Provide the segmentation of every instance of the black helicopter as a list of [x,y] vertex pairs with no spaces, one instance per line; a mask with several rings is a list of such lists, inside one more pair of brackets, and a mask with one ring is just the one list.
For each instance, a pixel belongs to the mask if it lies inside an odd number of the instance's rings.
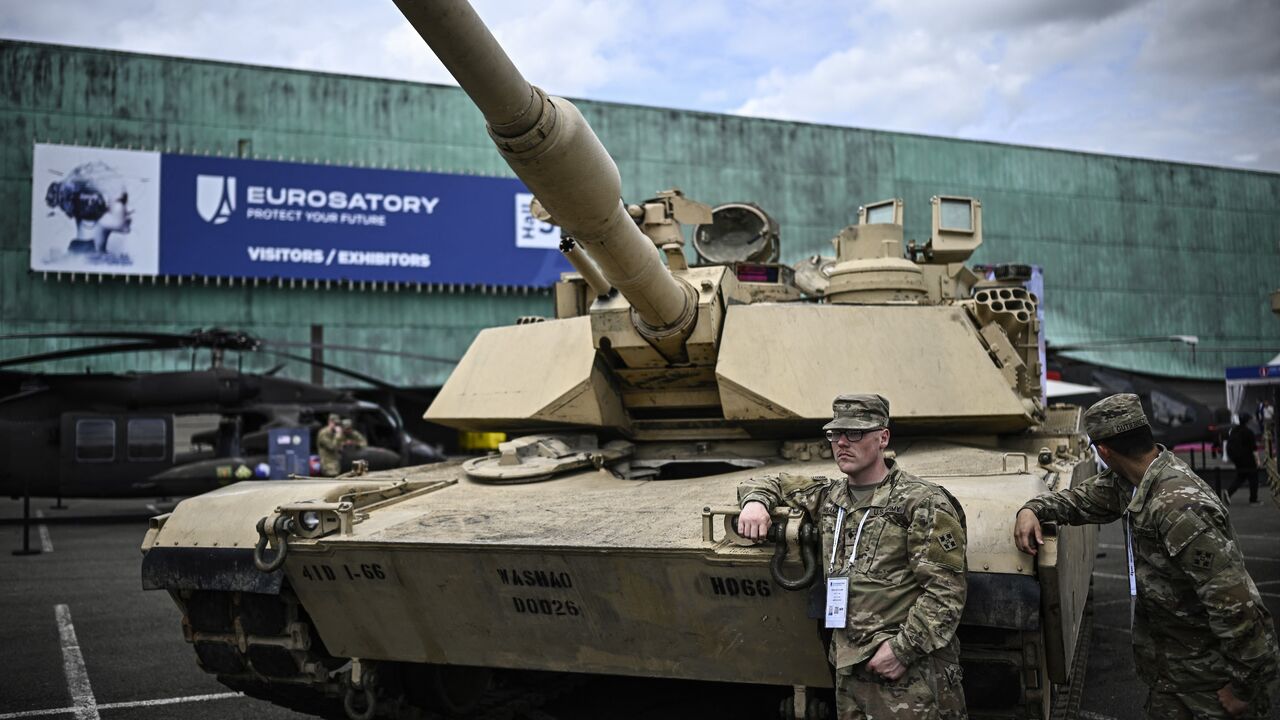
[[[213,329],[184,334],[116,332],[53,333],[0,336],[0,340],[23,338],[89,338],[121,341],[0,360],[0,368],[69,358],[154,350],[209,349],[212,361],[208,370],[147,373],[40,373],[0,370],[0,493],[11,496],[112,498],[190,496],[234,482],[280,474],[271,471],[268,442],[273,430],[302,429],[307,433],[287,433],[300,448],[315,448],[316,434],[331,413],[350,419],[368,440],[368,447],[343,452],[343,471],[356,460],[364,460],[372,470],[442,461],[442,451],[410,435],[396,408],[395,397],[414,394],[372,377],[278,348],[306,344],[267,341],[244,333]],[[225,353],[264,352],[288,361],[304,362],[378,387],[386,402],[370,402],[345,391],[274,375],[284,364],[260,374],[224,367]],[[444,358],[395,353],[429,361],[453,362]]]

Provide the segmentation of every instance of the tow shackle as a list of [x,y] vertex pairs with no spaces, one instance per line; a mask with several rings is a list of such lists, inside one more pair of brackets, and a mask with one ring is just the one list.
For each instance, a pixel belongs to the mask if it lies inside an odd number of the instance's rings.
[[[349,720],[372,720],[377,710],[377,694],[375,690],[377,679],[374,667],[366,661],[356,659],[352,661],[352,665],[345,679],[346,688],[343,699],[343,708]],[[361,710],[360,704],[364,706]]]
[[[288,550],[287,537],[295,528],[295,521],[287,515],[277,515],[274,521],[268,529],[268,521],[271,516],[265,516],[258,521],[256,528],[259,537],[254,549],[253,559],[255,567],[260,571],[266,573],[274,572],[284,565]],[[275,556],[268,560],[266,554],[268,542],[274,538]]]
[[767,533],[767,539],[775,543],[774,554],[770,562],[770,572],[773,579],[777,584],[787,590],[794,591],[810,587],[817,578],[819,567],[818,549],[820,545],[820,536],[817,529],[813,524],[800,520],[801,524],[796,534],[803,568],[800,575],[793,578],[786,575],[782,569],[788,552],[788,526],[790,519],[784,518],[772,524]]

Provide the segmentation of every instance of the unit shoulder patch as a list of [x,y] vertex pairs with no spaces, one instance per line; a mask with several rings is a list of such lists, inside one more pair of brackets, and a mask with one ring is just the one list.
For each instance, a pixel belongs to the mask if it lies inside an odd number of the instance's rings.
[[957,518],[947,512],[934,510],[933,525],[931,536],[926,549],[924,559],[928,562],[957,571],[965,570],[964,530]]

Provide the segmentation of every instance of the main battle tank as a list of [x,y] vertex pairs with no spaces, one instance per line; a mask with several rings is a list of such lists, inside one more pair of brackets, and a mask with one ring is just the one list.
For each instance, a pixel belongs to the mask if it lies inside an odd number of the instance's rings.
[[[1026,498],[1080,482],[1096,471],[1076,407],[1045,405],[1037,300],[1016,268],[981,277],[963,264],[982,241],[981,204],[971,198],[935,197],[929,241],[904,247],[901,201],[870,203],[834,239],[835,255],[786,266],[777,263],[778,226],[749,202],[710,208],[669,190],[641,203],[624,204],[617,169],[576,108],[527,84],[464,1],[399,1],[400,8],[480,108],[499,151],[538,199],[538,211],[562,228],[565,253],[577,269],[556,285],[554,315],[481,332],[426,413],[426,419],[466,431],[503,431],[513,438],[490,457],[325,480],[241,483],[185,501],[153,521],[143,544],[143,586],[170,591],[201,666],[230,687],[298,709],[354,717],[493,716],[580,673],[769,684],[789,691],[781,712],[790,717],[824,717],[815,696],[832,683],[808,598],[821,573],[809,518],[780,507],[771,541],[755,546],[734,533],[735,487],[753,474],[779,471],[829,475],[838,471],[820,431],[839,392],[878,392],[891,401],[896,460],[912,473],[944,485],[962,504],[968,519],[969,598],[960,626],[968,703],[974,716],[1045,718],[1066,705],[1083,675],[1095,531],[1052,527],[1038,558],[1018,553],[1012,541],[1013,516]],[[691,225],[700,264],[685,263],[683,225]]]

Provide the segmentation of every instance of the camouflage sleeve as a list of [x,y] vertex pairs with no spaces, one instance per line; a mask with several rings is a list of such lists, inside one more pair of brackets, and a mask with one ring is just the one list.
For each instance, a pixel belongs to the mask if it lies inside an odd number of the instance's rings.
[[352,431],[350,439],[350,443],[358,448],[364,448],[368,446],[368,442],[365,436],[358,431]]
[[889,640],[892,651],[903,664],[911,665],[924,655],[941,649],[952,643],[966,600],[966,533],[956,509],[944,494],[935,492],[919,503],[910,515],[907,536],[908,564],[922,591],[909,611],[907,618],[898,634]]
[[826,478],[781,473],[751,478],[743,482],[738,489],[739,507],[744,507],[747,502],[754,501],[760,502],[770,509],[783,504],[806,510],[811,518],[817,518],[822,499],[822,491],[829,482]]
[[1202,508],[1171,513],[1164,531],[1165,547],[1173,561],[1194,582],[1197,594],[1208,616],[1210,629],[1220,642],[1223,657],[1227,660],[1234,694],[1246,702],[1252,702],[1274,678],[1277,670],[1277,646],[1269,615],[1245,567],[1242,552],[1226,530],[1228,520],[1215,509]]
[[321,449],[327,451],[338,451],[340,446],[336,434],[331,432],[320,432],[317,436],[317,446]]
[[1030,500],[1022,507],[1033,511],[1039,520],[1056,522],[1067,525],[1104,524],[1119,519],[1127,507],[1113,484],[1117,481],[1111,473],[1101,473],[1070,488],[1055,492],[1042,494]]

